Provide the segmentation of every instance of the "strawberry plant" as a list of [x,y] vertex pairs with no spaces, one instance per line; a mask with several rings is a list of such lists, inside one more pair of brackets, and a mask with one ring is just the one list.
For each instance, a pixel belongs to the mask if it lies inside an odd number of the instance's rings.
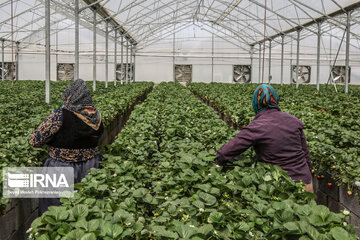
[[[294,115],[304,122],[305,126],[304,130],[311,155],[313,166],[313,172],[319,180],[325,179],[323,173],[330,173],[337,182],[347,185],[353,185],[355,181],[360,180],[360,171],[358,167],[360,151],[360,122],[359,118],[360,110],[360,88],[356,86],[350,86],[350,94],[335,93],[333,88],[323,89],[318,93],[313,86],[307,85],[301,86],[301,89],[296,90],[293,85],[273,85],[280,97],[280,106],[281,110]],[[225,115],[227,119],[234,122],[239,127],[249,124],[254,117],[251,103],[254,90],[258,84],[230,84],[214,83],[210,84],[198,83],[188,83],[189,89],[201,98],[209,102]]]
[[[17,81],[13,89],[11,86],[11,81],[0,81],[0,88],[0,155],[1,159],[0,166],[0,183],[2,186],[2,168],[12,166],[41,166],[47,154],[46,148],[34,148],[29,145],[29,137],[31,133],[43,120],[50,112],[62,106],[61,94],[69,82],[53,82],[51,90],[52,101],[49,105],[44,102],[44,82],[38,81]],[[93,100],[95,105],[101,113],[104,120],[105,125],[109,125],[117,113],[124,113],[136,100],[153,86],[153,83],[133,83],[125,85],[111,86],[105,90],[105,84],[100,82],[96,91],[93,95]],[[4,214],[4,210],[9,200],[0,197],[0,212]],[[0,190],[0,196],[2,195],[2,190]],[[91,89],[90,82],[88,87]]]
[[346,215],[331,213],[327,207],[315,205],[314,195],[304,191],[302,185],[291,180],[284,171],[278,167],[262,163],[254,164],[253,151],[249,150],[244,154],[244,158],[224,167],[216,167],[214,160],[216,150],[237,133],[223,122],[212,109],[203,104],[188,90],[179,84],[173,83],[162,83],[153,90],[143,104],[136,106],[129,119],[126,126],[113,144],[107,147],[102,169],[92,169],[82,182],[76,185],[77,191],[73,199],[62,199],[63,205],[59,207],[51,207],[44,215],[33,222],[29,239],[199,239],[356,239],[353,228],[345,219]]

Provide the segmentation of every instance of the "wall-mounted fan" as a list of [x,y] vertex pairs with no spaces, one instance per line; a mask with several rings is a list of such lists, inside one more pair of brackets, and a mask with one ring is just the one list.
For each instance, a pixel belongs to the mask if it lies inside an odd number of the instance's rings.
[[296,79],[296,73],[297,67],[296,65],[292,65],[292,72],[293,80],[292,78],[293,83],[296,83],[298,80],[300,84],[306,83],[310,83],[311,71],[311,66],[299,65],[298,74],[298,79]]
[[175,81],[180,82],[191,82],[192,80],[192,65],[175,65]]
[[72,63],[58,63],[57,66],[57,81],[73,81],[74,79],[74,64]]
[[[16,64],[14,61],[13,65],[12,62],[4,62],[4,69],[2,69],[2,65],[0,62],[0,80],[2,77],[2,73],[4,70],[4,79],[2,80],[10,79],[12,78],[12,74],[14,74],[14,78],[16,79],[16,75],[15,77],[16,71]],[[13,67],[14,68],[12,73],[12,65]]]
[[234,65],[233,68],[233,81],[237,83],[247,83],[251,82],[251,65]]
[[[8,75],[8,68],[7,70],[4,66],[4,70],[1,66],[0,68],[0,79],[4,80],[5,78],[6,80],[6,76]],[[2,79],[3,71],[4,73],[4,79]]]
[[[121,81],[125,82],[126,81],[125,77],[126,67],[127,64],[128,79],[129,82],[131,82],[133,81],[134,69],[134,64],[129,65],[131,64],[130,63],[126,64],[127,63],[123,63],[123,64],[121,68],[121,64],[117,64],[116,76],[117,80],[117,81]],[[132,66],[132,70],[131,68]]]
[[[334,83],[339,84],[343,84],[345,83],[346,69],[345,71],[346,67],[344,66],[336,66],[332,67],[331,73],[333,80]],[[351,68],[349,66],[349,78],[348,82],[350,83]]]

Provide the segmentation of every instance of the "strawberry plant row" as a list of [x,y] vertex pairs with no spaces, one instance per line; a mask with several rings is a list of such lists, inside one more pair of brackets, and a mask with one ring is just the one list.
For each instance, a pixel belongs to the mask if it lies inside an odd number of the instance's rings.
[[[280,108],[284,111],[294,115],[303,121],[305,125],[304,129],[311,154],[314,168],[314,174],[321,177],[325,173],[329,173],[338,184],[343,183],[351,189],[356,181],[360,180],[360,170],[358,166],[360,162],[360,122],[359,118],[360,110],[360,88],[354,86],[350,88],[351,94],[347,95],[343,94],[336,94],[331,88],[325,89],[321,92],[316,92],[313,86],[301,86],[298,91],[291,85],[282,86],[278,85],[274,85],[280,97]],[[225,115],[227,119],[231,121],[240,128],[250,123],[254,116],[251,103],[254,89],[256,88],[257,84],[243,84],[239,85],[215,83],[211,84],[193,83],[187,85],[190,89]]]
[[261,163],[254,164],[252,151],[247,151],[244,158],[225,168],[216,167],[214,160],[216,150],[236,133],[217,117],[215,112],[204,104],[187,89],[176,83],[161,83],[149,95],[143,104],[137,105],[117,140],[107,148],[103,169],[92,169],[82,182],[76,185],[77,191],[73,199],[62,199],[63,206],[50,208],[44,215],[33,222],[29,239],[214,239],[356,239],[353,227],[345,222],[346,215],[331,213],[327,207],[315,205],[313,194],[304,191],[301,185],[291,180],[284,171],[278,167]]
[[[0,156],[2,160],[0,163],[0,184],[2,184],[2,168],[12,166],[40,166],[47,153],[46,148],[32,148],[29,143],[29,137],[31,133],[52,110],[59,108],[62,104],[61,94],[69,82],[53,82],[51,90],[52,101],[49,105],[44,102],[44,82],[40,81],[18,81],[12,89],[10,81],[0,81]],[[132,106],[135,101],[153,86],[153,83],[133,83],[125,85],[111,86],[105,89],[105,84],[101,82],[97,84],[97,91],[92,93],[94,103],[100,111],[104,120],[105,125],[108,126],[117,114],[126,112]],[[0,215],[5,213],[6,204],[10,201],[0,197]],[[0,196],[3,194],[0,189]]]

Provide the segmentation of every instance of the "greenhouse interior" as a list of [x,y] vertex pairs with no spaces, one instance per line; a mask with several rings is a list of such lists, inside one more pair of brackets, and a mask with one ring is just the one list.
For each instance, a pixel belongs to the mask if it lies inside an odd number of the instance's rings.
[[0,157],[0,240],[37,239],[41,240],[158,239],[225,240],[229,239],[360,240],[360,1],[350,0],[44,0],[0,0]]

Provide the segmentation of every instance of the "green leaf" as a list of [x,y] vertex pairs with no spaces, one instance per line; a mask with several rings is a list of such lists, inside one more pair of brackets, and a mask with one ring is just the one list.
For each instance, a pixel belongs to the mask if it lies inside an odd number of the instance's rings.
[[208,222],[215,223],[221,223],[223,221],[224,217],[223,213],[215,211],[214,211],[210,213],[209,218],[210,221]]
[[213,225],[209,224],[205,224],[205,225],[200,226],[202,227],[197,228],[197,232],[206,236],[207,235],[213,230]]
[[194,227],[190,227],[189,225],[179,224],[175,227],[175,229],[178,233],[180,237],[184,239],[188,239],[193,235],[197,232],[196,231]]
[[58,223],[53,217],[49,216],[46,216],[43,218],[45,222],[51,224],[52,225],[56,225]]
[[50,236],[49,238],[48,234],[43,234],[39,235],[36,239],[39,240],[50,240]]
[[200,209],[200,208],[204,209],[205,207],[204,203],[202,201],[198,200],[195,201],[191,203],[193,204],[193,205]]
[[73,230],[66,235],[65,238],[67,240],[76,240],[81,239],[82,235],[83,237],[85,233],[83,233],[85,232],[79,229],[75,229],[77,230]]
[[76,228],[80,228],[87,231],[88,229],[88,222],[84,219],[83,218],[73,224],[75,227]]
[[140,188],[135,190],[134,189],[133,196],[136,198],[141,198],[145,196],[147,194],[148,190],[144,188]]
[[85,234],[84,236],[82,236],[80,240],[96,240],[96,235],[93,233],[89,233]]
[[213,195],[203,192],[200,192],[199,195],[200,198],[204,200],[206,205],[210,206],[215,204],[217,200],[216,199]]
[[172,205],[169,205],[168,209],[167,210],[170,215],[175,216],[177,215],[177,210],[176,206]]
[[335,227],[330,230],[330,232],[331,236],[336,240],[343,240],[347,239],[345,240],[356,239],[351,237],[350,237],[349,233],[344,229],[340,227]]
[[269,175],[265,175],[263,178],[264,181],[267,182],[272,180],[272,177]]
[[294,232],[299,232],[300,230],[300,229],[296,222],[288,222],[284,224],[284,227],[288,230]]
[[202,191],[208,192],[206,193],[210,192],[211,188],[211,185],[209,184],[197,184],[193,187],[203,190]]
[[104,191],[108,189],[108,186],[104,184],[102,184],[98,186],[97,189],[99,191]]
[[241,231],[242,231],[246,232],[250,230],[250,226],[245,222],[241,221],[241,222],[235,224],[236,228],[237,229]]
[[48,210],[47,215],[50,215],[54,217],[56,221],[60,221],[68,219],[69,213],[66,208],[67,207],[56,206],[52,206],[50,207],[49,208],[49,212]]
[[118,209],[114,214],[113,218],[113,222],[118,223],[118,222],[126,224],[131,224],[135,222],[134,217],[128,212],[122,209]]
[[143,223],[142,223],[138,221],[138,222],[135,223],[133,227],[133,230],[137,233],[141,231],[144,227]]
[[69,224],[65,222],[63,223],[62,223],[60,228],[57,231],[57,233],[63,236],[64,236],[71,231],[71,227],[70,224]]
[[42,220],[44,219],[40,217],[38,218],[37,218],[32,222],[31,227],[33,229],[35,229],[45,224]]
[[102,229],[107,236],[114,238],[118,237],[123,231],[123,229],[120,225],[116,224],[113,224],[109,222],[106,222],[102,227]]
[[85,218],[88,214],[88,206],[83,204],[78,204],[80,205],[76,205],[72,210],[73,216],[77,219],[81,218]]
[[171,238],[173,239],[177,239],[179,237],[177,233],[175,232],[169,231],[163,226],[151,226],[151,233],[156,236],[163,237]]
[[96,231],[99,227],[101,223],[101,219],[93,219],[89,221],[88,224],[88,231],[92,232]]

